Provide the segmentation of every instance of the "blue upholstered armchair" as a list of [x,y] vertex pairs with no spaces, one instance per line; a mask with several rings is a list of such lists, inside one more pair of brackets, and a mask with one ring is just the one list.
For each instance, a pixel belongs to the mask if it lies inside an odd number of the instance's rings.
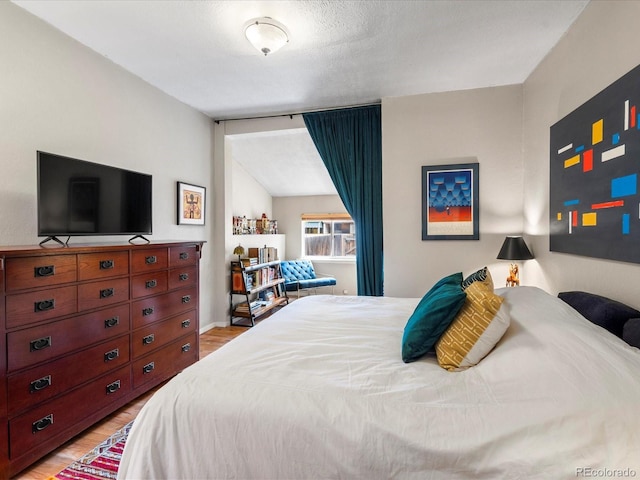
[[290,260],[281,262],[281,269],[282,275],[285,279],[285,287],[288,292],[296,291],[299,296],[301,290],[313,289],[317,294],[317,288],[330,286],[333,295],[333,288],[336,284],[336,279],[332,277],[317,274],[311,261],[307,260]]

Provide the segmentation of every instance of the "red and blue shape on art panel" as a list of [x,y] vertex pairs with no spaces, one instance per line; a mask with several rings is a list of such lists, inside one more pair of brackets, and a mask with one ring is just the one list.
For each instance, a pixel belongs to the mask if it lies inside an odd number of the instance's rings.
[[550,130],[550,251],[636,263],[640,263],[640,189],[638,183],[640,175],[640,66],[638,66],[552,126]]

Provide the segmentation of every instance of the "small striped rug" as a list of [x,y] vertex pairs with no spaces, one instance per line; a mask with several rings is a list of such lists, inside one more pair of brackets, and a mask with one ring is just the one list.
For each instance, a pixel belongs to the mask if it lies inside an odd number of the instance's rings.
[[99,480],[116,479],[118,469],[123,449],[129,432],[133,422],[130,422],[88,453],[48,480]]

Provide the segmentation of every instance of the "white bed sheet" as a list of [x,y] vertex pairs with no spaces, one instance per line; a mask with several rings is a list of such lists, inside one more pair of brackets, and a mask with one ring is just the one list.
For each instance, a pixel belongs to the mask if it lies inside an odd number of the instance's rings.
[[435,355],[404,365],[400,353],[403,328],[419,299],[372,297],[310,296],[298,300],[176,376],[150,399],[135,420],[121,462],[118,479],[429,479],[558,479],[626,470],[640,477],[640,351],[585,320],[563,302],[532,286],[496,290],[506,298],[513,322],[495,349],[475,367],[463,372],[448,372],[438,366]]

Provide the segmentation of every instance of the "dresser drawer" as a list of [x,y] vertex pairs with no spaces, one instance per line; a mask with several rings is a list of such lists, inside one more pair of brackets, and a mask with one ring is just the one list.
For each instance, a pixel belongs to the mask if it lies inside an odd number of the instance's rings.
[[166,320],[148,325],[134,332],[132,338],[132,354],[133,358],[139,357],[171,342],[176,338],[196,331],[197,323],[197,314],[196,310],[192,310]]
[[6,285],[7,291],[11,291],[29,288],[36,288],[62,284],[76,281],[77,277],[76,255],[53,255],[49,256],[14,258],[10,258],[6,259]]
[[78,255],[78,260],[79,280],[81,281],[127,275],[129,274],[129,256],[128,252],[113,251],[109,252],[104,252]]
[[146,383],[153,382],[158,383],[174,375],[194,362],[198,360],[197,337],[197,333],[179,339],[170,344],[147,355],[133,362],[133,381],[134,389],[138,388]]
[[73,317],[58,321],[13,332],[7,334],[8,371],[13,371],[45,361],[49,361],[57,356],[75,351],[129,332],[130,325],[129,318],[129,304],[119,306]]
[[132,253],[132,273],[140,273],[164,269],[168,267],[168,248],[159,248],[157,249],[152,249],[134,250]]
[[11,394],[8,398],[8,413],[10,417],[16,413],[58,395],[69,391],[75,387],[91,379],[104,374],[109,371],[121,367],[129,362],[130,335],[125,335],[115,339],[76,353],[21,372],[8,378],[8,387]]
[[90,282],[82,284],[78,286],[78,307],[79,311],[83,311],[123,302],[129,300],[129,278],[119,278],[114,279],[110,279],[97,282]]
[[197,308],[198,302],[196,286],[184,289],[178,290],[161,295],[150,297],[132,302],[132,320],[134,329],[164,319],[182,312]]
[[167,271],[164,270],[142,274],[132,277],[132,298],[138,298],[167,291],[168,281],[168,275]]
[[170,247],[169,260],[169,267],[173,268],[185,265],[195,265],[197,262],[199,257],[199,253],[197,248],[194,244],[189,246],[180,246]]
[[169,289],[172,290],[178,288],[190,286],[197,285],[198,281],[198,272],[196,266],[188,267],[173,269],[169,271]]
[[81,420],[112,403],[125,396],[131,391],[131,374],[128,366],[103,376],[87,385],[77,389],[64,396],[58,397],[23,414],[9,421],[9,433],[12,458],[20,456],[55,436],[73,427]]
[[68,286],[66,287],[60,287],[20,294],[8,295],[6,298],[6,327],[10,328],[39,322],[64,315],[75,313],[77,310],[77,286]]

